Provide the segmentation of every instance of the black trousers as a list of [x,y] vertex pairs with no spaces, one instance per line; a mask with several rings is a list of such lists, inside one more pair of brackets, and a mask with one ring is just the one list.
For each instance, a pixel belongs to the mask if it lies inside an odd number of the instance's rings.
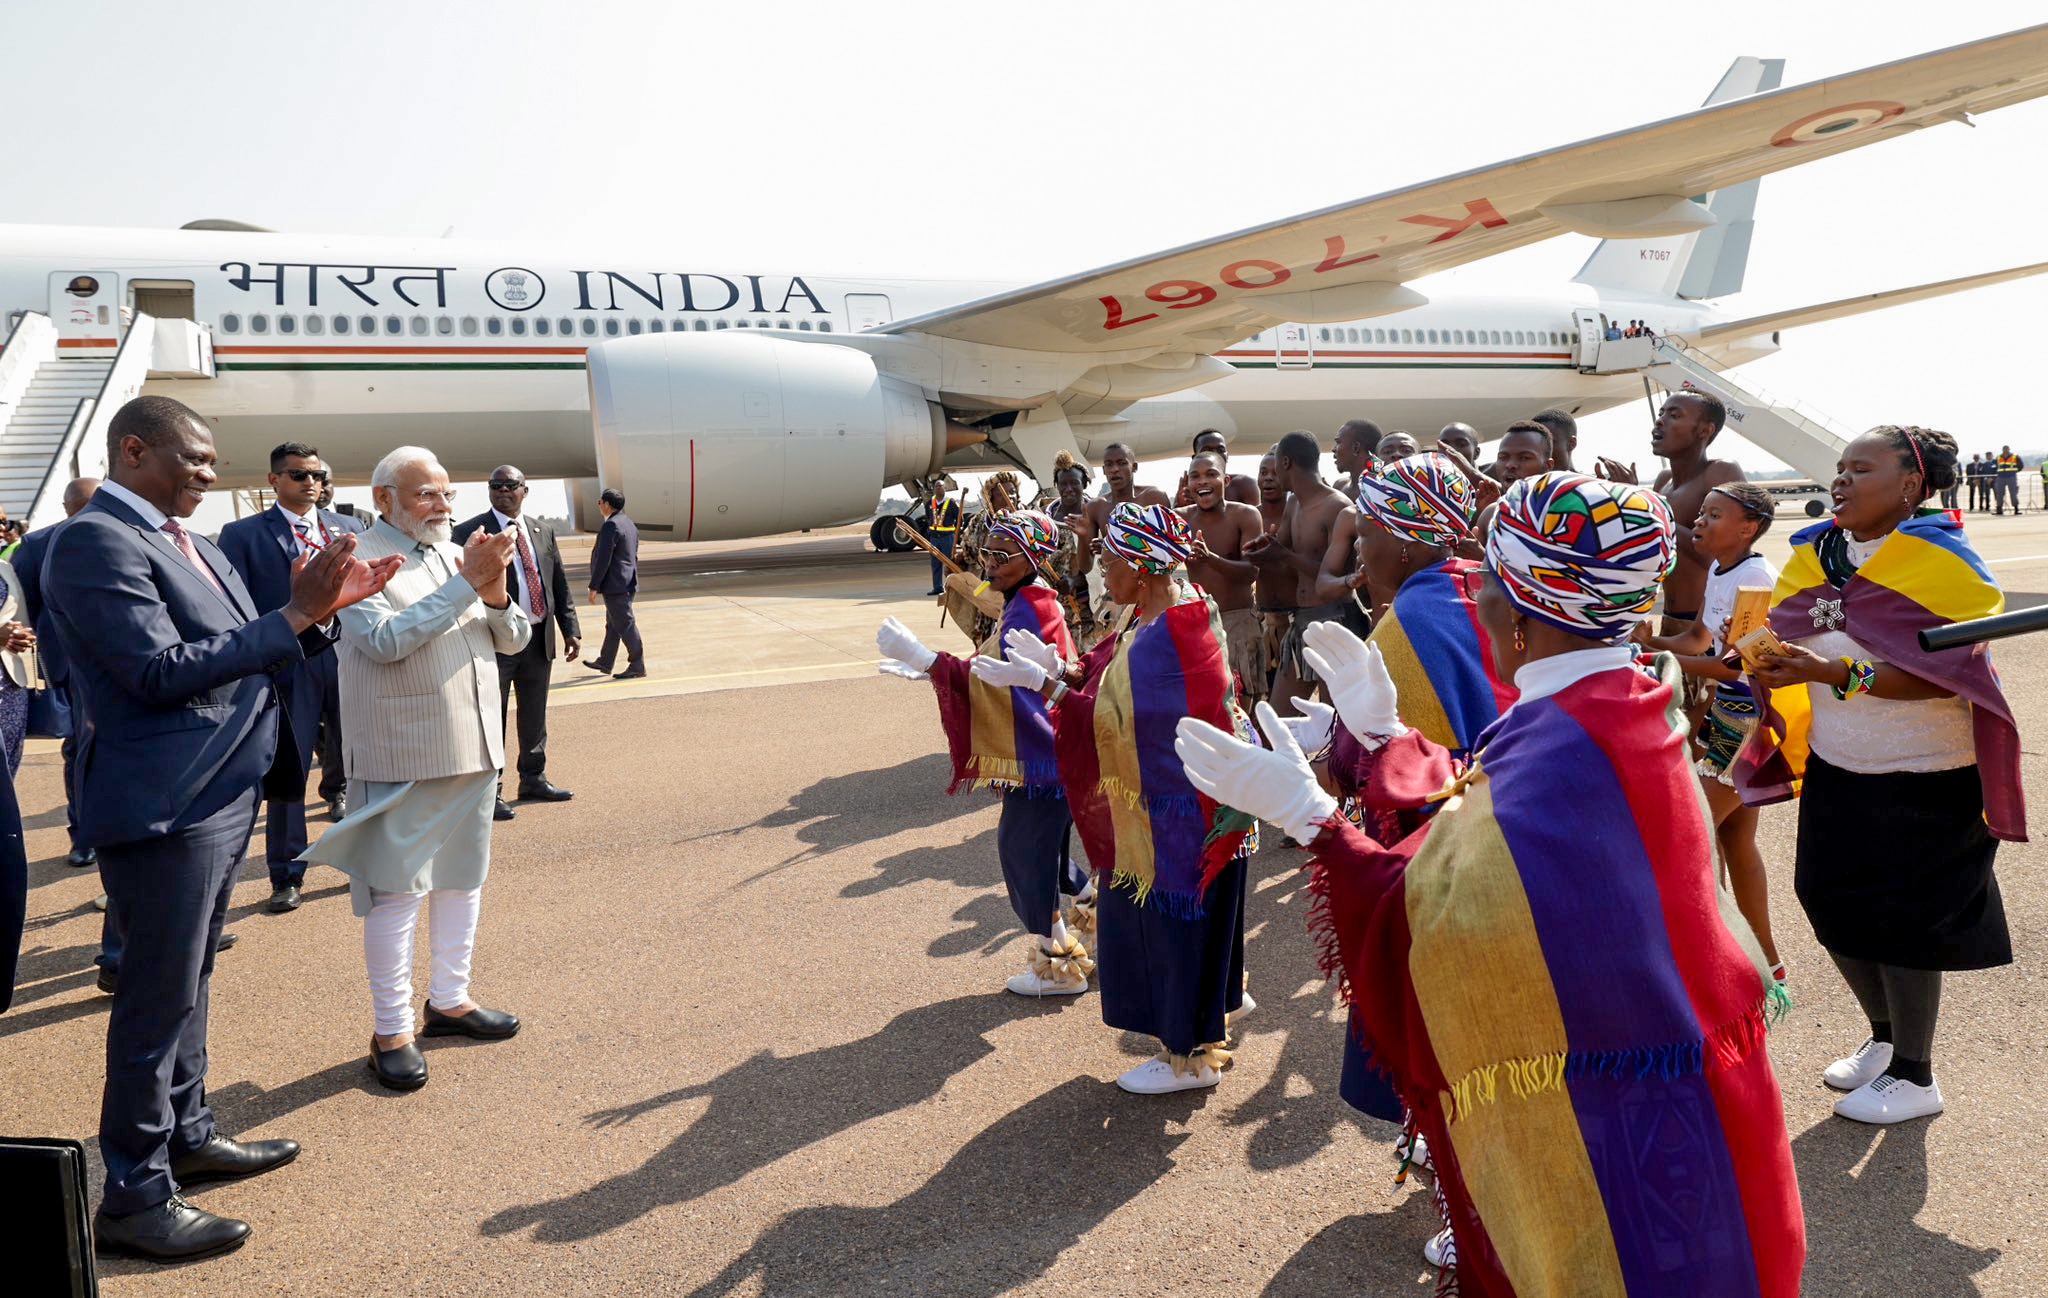
[[332,805],[340,803],[346,788],[346,776],[343,752],[343,734],[337,680],[324,700],[317,749],[321,772],[319,790],[322,799]]
[[255,816],[258,791],[253,788],[209,818],[165,836],[98,848],[100,873],[109,898],[109,920],[121,935],[120,979],[109,1019],[100,1142],[107,1173],[102,1207],[110,1215],[125,1215],[160,1204],[176,1189],[168,1169],[171,1159],[200,1146],[214,1134],[214,1119],[205,1097],[210,976],[234,881]]
[[544,775],[546,756],[546,712],[552,664],[544,640],[536,631],[534,638],[518,655],[498,655],[501,696],[501,726],[507,716],[513,694],[517,694],[517,770],[521,784],[537,781]]
[[77,850],[82,846],[76,810],[75,781],[78,736],[85,724],[83,698],[79,690],[68,681],[63,686],[71,714],[70,733],[61,742],[63,777],[66,799],[67,827],[72,849]]
[[607,594],[602,595],[606,612],[605,636],[597,662],[608,667],[616,663],[615,654],[622,641],[627,651],[627,664],[630,668],[643,666],[643,645],[634,614],[634,594]]

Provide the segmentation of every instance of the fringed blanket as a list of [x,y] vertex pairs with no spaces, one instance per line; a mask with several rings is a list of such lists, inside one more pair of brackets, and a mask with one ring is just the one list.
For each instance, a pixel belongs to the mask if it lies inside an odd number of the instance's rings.
[[[1768,1020],[1782,1003],[1728,894],[1716,888],[1712,836],[1683,742],[1667,718],[1668,688],[1633,670],[1610,670],[1506,712],[1427,830],[1384,848],[1337,821],[1316,841],[1314,930],[1358,1017],[1360,1033],[1420,1121],[1451,1205],[1465,1294],[1796,1296],[1805,1240],[1778,1089],[1763,1044]],[[1416,784],[1447,769],[1447,754],[1415,734],[1387,747],[1382,763],[1436,764]]]
[[[1907,520],[1840,586],[1830,579],[1822,548],[1840,544],[1840,533],[1831,519],[1798,532],[1774,592],[1769,625],[1781,640],[1792,641],[1829,629],[1843,630],[1874,657],[1953,693],[1970,704],[1987,825],[1995,838],[2026,841],[2019,737],[1986,644],[1929,653],[1919,647],[1918,632],[1931,627],[1997,614],[2004,609],[2003,595],[1958,523],[1939,511]],[[1810,709],[1807,685],[1760,693],[1761,721],[1735,763],[1734,782],[1746,801],[1762,805],[1794,797],[1805,770]]]
[[1151,619],[1121,639],[1103,642],[1086,659],[1089,684],[1065,697],[1057,711],[1057,747],[1062,777],[1090,863],[1116,887],[1128,888],[1138,904],[1155,904],[1179,917],[1199,917],[1205,886],[1242,851],[1253,820],[1243,813],[1220,806],[1190,785],[1173,744],[1179,719],[1192,716],[1243,736],[1248,730],[1241,713],[1236,712],[1216,611],[1210,602],[1195,598]]
[[[1016,787],[1041,796],[1060,796],[1061,786],[1051,713],[1039,693],[1018,688],[992,686],[973,677],[968,661],[941,653],[928,671],[937,696],[952,763],[951,793],[965,787]],[[1013,628],[1025,630],[1057,648],[1064,660],[1073,657],[1073,647],[1055,592],[1035,583],[1018,588],[1009,598],[984,653],[1001,658],[1003,639]]]

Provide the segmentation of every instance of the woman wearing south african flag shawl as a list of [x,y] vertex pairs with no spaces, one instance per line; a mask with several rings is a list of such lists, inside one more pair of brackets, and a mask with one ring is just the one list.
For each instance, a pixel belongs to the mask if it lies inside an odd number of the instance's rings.
[[[1004,802],[997,833],[997,852],[1013,910],[1031,937],[1027,970],[1008,979],[1006,990],[1024,996],[1071,995],[1086,991],[1093,964],[1078,935],[1068,930],[1059,902],[1062,894],[1083,899],[1075,916],[1088,915],[1092,885],[1070,860],[1067,844],[1072,821],[1060,783],[1051,717],[1043,699],[1033,691],[989,684],[975,678],[967,661],[930,650],[892,616],[878,632],[882,673],[933,683],[952,761],[951,793],[967,786],[1000,790]],[[1004,633],[1026,632],[1065,656],[1073,649],[1055,591],[1041,580],[1042,567],[1059,551],[1058,525],[1036,511],[1009,511],[991,518],[978,556],[988,583],[1001,592],[1004,608],[984,651],[995,652]]]
[[1800,796],[1795,889],[1818,938],[1840,968],[1871,1024],[1869,1040],[1822,1075],[1829,1086],[1848,1092],[1834,1106],[1839,1116],[1870,1123],[1899,1122],[1943,1110],[1930,1065],[1943,972],[2010,964],[2011,947],[1993,863],[1998,840],[2025,841],[2018,734],[1985,645],[1933,653],[1918,648],[1921,629],[2001,612],[2003,595],[1957,523],[1927,503],[1957,479],[1957,445],[1945,432],[1885,425],[1846,446],[1832,488],[1834,518],[1798,533],[1775,590],[1769,625],[1785,649],[1765,659],[1755,678],[1769,690],[1759,728],[1737,759],[1736,787],[1753,804]]
[[[1476,742],[1473,765],[1440,785],[1443,803],[1423,834],[1381,845],[1336,816],[1291,734],[1263,708],[1271,752],[1194,723],[1182,726],[1179,747],[1196,787],[1312,841],[1325,956],[1357,1011],[1363,1036],[1425,1132],[1455,1232],[1459,1291],[1468,1295],[1795,1298],[1804,1256],[1803,1222],[1779,1093],[1763,1044],[1775,986],[1731,896],[1717,887],[1712,834],[1682,735],[1667,715],[1672,691],[1635,667],[1627,635],[1651,609],[1676,547],[1667,506],[1649,489],[1555,471],[1512,484],[1498,508],[1477,605],[1500,677],[1512,678],[1520,696]],[[1415,785],[1454,773],[1448,752],[1408,732],[1393,736],[1377,777]],[[1402,731],[1395,686],[1369,655],[1345,690],[1380,733]]]
[[1071,665],[1026,634],[1006,636],[1007,659],[977,658],[973,671],[983,679],[1043,689],[1055,709],[1060,773],[1090,864],[1106,881],[1100,892],[1097,943],[1103,1016],[1109,1026],[1159,1038],[1164,1052],[1116,1079],[1124,1090],[1147,1095],[1216,1085],[1229,1061],[1226,1016],[1243,1007],[1243,917],[1249,818],[1220,806],[1190,784],[1174,751],[1175,726],[1189,716],[1227,727],[1234,726],[1232,687],[1215,606],[1177,578],[1194,539],[1186,522],[1170,508],[1126,502],[1113,508],[1100,539],[1104,576],[1113,599],[1136,609],[1130,627]]

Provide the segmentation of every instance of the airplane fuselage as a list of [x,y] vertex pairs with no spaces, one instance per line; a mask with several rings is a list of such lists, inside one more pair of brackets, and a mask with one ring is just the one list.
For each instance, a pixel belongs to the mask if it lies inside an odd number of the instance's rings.
[[[227,487],[261,483],[270,447],[289,439],[317,444],[343,481],[362,481],[388,449],[404,442],[431,446],[457,478],[476,478],[509,461],[538,477],[591,478],[598,474],[583,353],[596,342],[648,333],[779,329],[812,336],[853,333],[983,296],[1009,286],[978,282],[694,269],[670,257],[554,255],[522,245],[242,232],[0,226],[0,318],[45,311],[67,331],[60,354],[87,354],[118,336],[118,322],[96,324],[68,289],[86,276],[122,308],[138,306],[159,317],[184,314],[212,329],[217,377],[152,380],[146,390],[178,396],[213,424]],[[1221,428],[1241,450],[1255,450],[1295,427],[1325,433],[1358,414],[1429,438],[1444,423],[1460,419],[1490,434],[1546,405],[1589,414],[1636,398],[1637,379],[1580,372],[1576,312],[1590,309],[1664,330],[1694,326],[1711,314],[1686,302],[1603,302],[1592,288],[1576,284],[1520,296],[1435,295],[1427,306],[1344,325],[1280,325],[1219,353],[1235,372],[1199,388],[1139,402],[1105,422],[1074,421],[1083,450],[1093,455],[1111,440],[1130,443],[1142,459],[1180,453],[1201,428]],[[990,460],[971,447],[949,461],[970,468]]]

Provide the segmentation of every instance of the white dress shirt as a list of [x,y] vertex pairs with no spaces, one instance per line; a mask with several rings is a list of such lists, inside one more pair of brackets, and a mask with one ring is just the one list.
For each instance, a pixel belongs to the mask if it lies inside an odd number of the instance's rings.
[[[515,538],[508,578],[508,588],[523,612],[527,613],[530,620],[536,620],[543,614],[530,608],[528,591],[520,549]],[[523,534],[528,550],[537,557],[538,543],[532,528],[523,518],[508,517],[493,507],[492,514],[502,531],[516,530]],[[540,585],[545,599],[545,586],[536,579],[536,585]]]
[[284,520],[297,545],[297,554],[305,554],[308,549],[304,540],[305,531],[310,531],[312,539],[317,546],[323,547],[331,541],[332,537],[318,517],[316,508],[309,508],[304,515],[295,514],[281,502],[274,502],[272,507]]
[[111,479],[103,480],[99,489],[107,492],[137,513],[149,528],[160,531],[168,518],[161,510],[140,496]]

